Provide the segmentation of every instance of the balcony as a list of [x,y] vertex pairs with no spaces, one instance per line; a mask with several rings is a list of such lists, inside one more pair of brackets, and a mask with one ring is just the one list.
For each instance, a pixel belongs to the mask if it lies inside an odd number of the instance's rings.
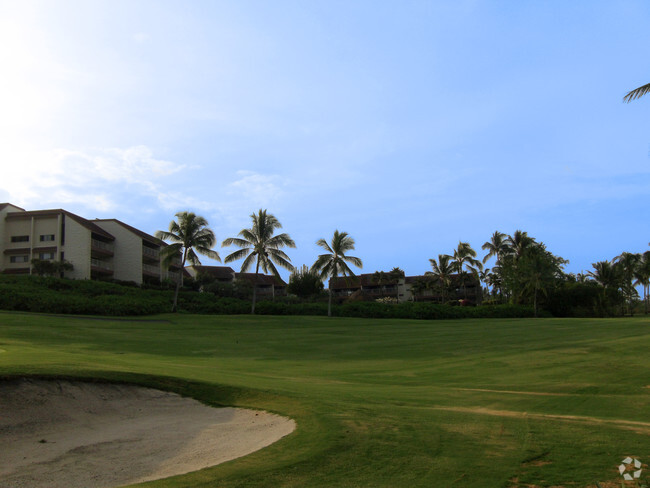
[[143,264],[142,267],[143,273],[148,275],[151,276],[160,277],[161,272],[160,271],[160,267],[147,264]]
[[105,242],[94,239],[91,239],[91,252],[93,257],[100,256],[113,256],[114,252],[114,244]]
[[91,266],[92,270],[102,273],[113,273],[113,263],[95,258],[91,258]]
[[176,283],[180,282],[181,278],[181,274],[177,272],[175,272],[169,271],[167,274],[167,278],[173,282]]
[[158,249],[151,248],[143,245],[142,250],[143,260],[151,262],[158,262],[160,258],[160,253]]

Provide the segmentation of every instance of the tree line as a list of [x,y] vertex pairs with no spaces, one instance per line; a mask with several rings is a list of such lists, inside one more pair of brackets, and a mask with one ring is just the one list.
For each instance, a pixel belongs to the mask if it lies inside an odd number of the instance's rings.
[[[564,271],[567,260],[550,252],[544,244],[520,229],[510,235],[497,231],[481,247],[486,252],[481,261],[469,243],[461,241],[451,254],[439,254],[437,259],[430,259],[431,271],[426,272],[424,278],[413,282],[412,289],[415,298],[426,289],[436,289],[443,304],[454,285],[466,294],[468,278],[482,286],[483,304],[504,303],[533,306],[536,316],[541,305],[558,307],[567,306],[567,299],[576,303],[570,305],[592,308],[595,314],[632,313],[634,304],[639,297],[636,287],[642,286],[644,307],[647,314],[650,291],[650,251],[639,253],[624,252],[610,261],[600,261],[592,265],[593,269],[585,273],[571,274]],[[261,208],[257,213],[250,214],[252,227],[243,229],[234,237],[229,237],[222,242],[222,247],[234,246],[240,248],[224,257],[225,263],[243,260],[240,272],[246,272],[254,267],[256,279],[261,271],[279,277],[278,266],[290,271],[294,280],[311,280],[316,291],[321,290],[323,281],[340,276],[355,276],[350,265],[361,269],[363,265],[361,258],[348,254],[355,249],[355,241],[348,233],[335,230],[331,240],[319,239],[315,242],[324,251],[309,268],[295,269],[283,248],[295,248],[295,243],[287,233],[275,234],[282,226],[278,219]],[[197,253],[221,262],[219,254],[212,249],[218,241],[205,219],[190,212],[179,212],[167,231],[156,231],[156,237],[172,243],[164,249],[164,263],[169,264],[174,257],[181,256],[182,270],[188,261],[191,265],[201,265]],[[375,278],[380,283],[387,278],[395,278],[405,274],[398,267],[387,273],[377,272]],[[173,312],[177,309],[178,292],[182,283],[178,282],[174,293]],[[253,286],[251,312],[255,313],[257,287]],[[332,293],[329,289],[328,315],[331,315]],[[484,265],[493,260],[491,269]]]

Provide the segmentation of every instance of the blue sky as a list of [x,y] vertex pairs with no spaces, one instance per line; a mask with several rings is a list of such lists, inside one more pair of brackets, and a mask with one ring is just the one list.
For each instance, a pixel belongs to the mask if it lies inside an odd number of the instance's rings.
[[64,208],[87,218],[117,218],[150,233],[166,228],[176,212],[188,209],[206,217],[220,242],[250,224],[249,215],[262,207],[277,216],[298,246],[288,252],[294,265],[312,264],[319,251],[314,242],[338,229],[353,236],[366,273],[398,266],[411,275],[430,270],[428,259],[452,251],[461,239],[478,250],[496,229],[509,234],[521,228],[570,262],[566,270],[578,272],[621,253],[646,251],[650,240],[647,206],[650,195],[650,96],[628,104],[621,103],[626,92],[650,81],[646,58],[650,37],[650,4],[643,1],[518,2],[514,1],[123,1],[0,1],[0,162],[0,202],[10,202],[28,209]]

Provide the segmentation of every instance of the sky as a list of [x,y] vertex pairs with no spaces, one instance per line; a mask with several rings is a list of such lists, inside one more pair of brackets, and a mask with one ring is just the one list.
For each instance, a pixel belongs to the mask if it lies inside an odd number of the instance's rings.
[[221,248],[221,242],[251,225],[250,215],[262,208],[276,216],[298,247],[287,251],[294,265],[312,264],[319,253],[318,238],[330,239],[335,229],[347,232],[357,241],[354,254],[364,261],[363,273],[400,267],[410,276],[430,271],[429,258],[452,253],[460,241],[469,242],[482,258],[482,246],[496,230],[509,234],[521,228],[568,262],[566,272],[589,271],[595,261],[609,260],[622,253],[649,250],[650,152],[650,96],[625,104],[621,99],[628,91],[650,82],[646,51],[650,41],[650,3],[643,1],[558,1],[274,0],[187,1],[145,0],[0,0],[0,200],[31,210],[61,207],[86,218],[117,218],[148,233],[167,229],[176,212],[191,211],[206,218],[216,235],[221,258],[236,249]]

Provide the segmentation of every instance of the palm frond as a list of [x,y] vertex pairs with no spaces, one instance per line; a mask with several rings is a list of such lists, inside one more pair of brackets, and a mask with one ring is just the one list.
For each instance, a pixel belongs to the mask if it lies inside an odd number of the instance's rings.
[[188,248],[187,251],[187,261],[189,261],[192,266],[198,266],[201,264],[199,259],[196,253],[193,248]]
[[251,247],[251,242],[247,240],[236,238],[228,238],[223,241],[222,246],[223,247],[234,246],[232,245],[242,248],[247,248]]
[[351,263],[355,266],[362,269],[363,265],[362,261],[360,258],[352,256],[343,256],[344,261],[350,262]]
[[623,103],[628,103],[641,97],[646,95],[646,94],[650,93],[650,83],[645,85],[644,85],[633,90],[627,93],[623,98]]
[[165,231],[156,231],[154,235],[158,239],[166,241],[179,242],[182,240],[175,234],[171,232]]
[[325,239],[321,238],[322,239],[318,239],[316,242],[317,245],[323,248],[330,253],[334,253],[330,246]]
[[245,257],[250,253],[250,249],[242,249],[235,251],[227,256],[226,257],[224,261],[225,263],[229,263],[235,261],[236,261]]
[[255,262],[255,257],[256,259],[257,255],[253,253],[250,253],[243,262],[241,268],[241,272],[243,273],[248,271],[252,266]]
[[208,247],[200,246],[195,246],[195,248],[198,253],[203,255],[218,262],[221,262],[221,259],[218,253]]

